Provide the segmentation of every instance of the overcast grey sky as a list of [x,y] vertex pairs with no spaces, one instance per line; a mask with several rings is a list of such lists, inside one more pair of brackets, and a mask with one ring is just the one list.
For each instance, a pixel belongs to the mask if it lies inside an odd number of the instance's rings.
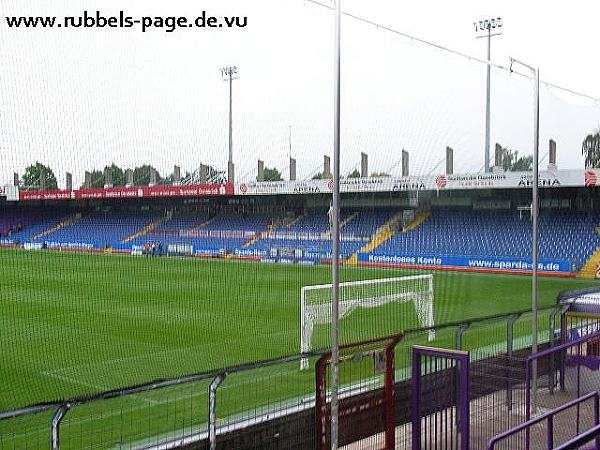
[[[292,126],[292,155],[298,159],[299,177],[307,177],[319,170],[323,154],[332,152],[333,12],[305,0],[180,0],[176,2],[103,0],[1,0],[0,15],[81,15],[84,10],[117,16],[120,9],[133,16],[167,15],[194,17],[202,14],[248,16],[248,27],[241,29],[186,29],[168,33],[154,29],[142,34],[139,29],[9,29],[2,16],[0,26],[0,183],[10,181],[15,170],[21,173],[29,163],[39,160],[53,167],[62,185],[65,171],[73,171],[78,186],[86,169],[99,169],[112,162],[128,167],[150,162],[166,175],[176,163],[188,171],[203,163],[226,167],[228,86],[221,80],[220,66],[238,64],[241,78],[234,83],[234,155],[238,180],[255,176],[256,159],[285,170],[288,156],[288,127]],[[402,147],[410,151],[412,174],[440,173],[446,144],[455,148],[455,171],[476,172],[483,166],[485,71],[484,65],[445,53],[345,17],[342,23],[342,171],[348,174],[358,163],[361,150],[370,155],[371,170],[397,172]],[[600,14],[599,1],[440,1],[343,0],[343,10],[483,59],[485,55],[485,39],[476,39],[472,22],[480,17],[503,16],[503,36],[493,37],[492,61],[507,67],[509,54],[541,68],[541,78],[600,98],[597,20]],[[559,142],[559,168],[582,168],[581,140],[600,123],[600,105],[544,87],[541,91],[541,133],[542,156],[550,136]],[[503,71],[492,70],[492,140],[531,154],[532,142],[532,82]]]

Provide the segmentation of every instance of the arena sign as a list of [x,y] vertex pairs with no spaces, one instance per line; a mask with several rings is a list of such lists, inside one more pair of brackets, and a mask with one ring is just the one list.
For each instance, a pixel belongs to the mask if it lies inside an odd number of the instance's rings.
[[155,186],[125,187],[98,189],[85,189],[69,191],[65,190],[35,191],[21,191],[18,195],[19,200],[23,201],[44,200],[75,200],[100,199],[154,198],[180,197],[232,196],[234,192],[233,184],[227,183],[223,184],[200,185],[178,186]]
[[4,197],[9,201],[17,201],[19,198],[19,191],[17,187],[12,185],[9,185],[5,186],[0,186],[0,197]]
[[[463,190],[478,189],[508,189],[531,188],[533,176],[531,172],[498,172],[494,173],[460,174],[450,175],[441,174],[437,175],[398,177],[364,178],[341,179],[340,184],[340,192],[345,193],[372,192]],[[332,192],[333,185],[332,180],[304,180],[302,181],[254,182],[235,184],[235,195],[311,194]],[[598,183],[598,170],[585,170],[539,171],[539,186],[543,188],[550,187],[595,187]]]

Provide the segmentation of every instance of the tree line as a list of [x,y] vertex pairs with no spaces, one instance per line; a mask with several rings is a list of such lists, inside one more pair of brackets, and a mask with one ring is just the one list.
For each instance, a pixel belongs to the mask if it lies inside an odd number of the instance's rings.
[[[39,162],[37,162],[27,167],[20,181],[20,186],[29,190],[51,190],[58,189],[57,179],[52,169],[48,166]],[[82,183],[81,188],[103,188],[107,183],[107,174],[113,187],[121,187],[125,186],[127,182],[126,175],[126,170],[113,163],[102,171],[95,169],[89,171],[90,174],[89,185]],[[164,177],[151,165],[145,164],[132,169],[134,186],[146,186],[150,184],[152,171],[156,174],[156,184],[163,185],[168,185],[173,184],[174,179],[172,174]]]
[[[52,168],[39,162],[27,166],[19,185],[30,190],[53,189],[58,189],[57,180]],[[92,169],[88,188],[103,188],[107,183],[106,175],[110,174],[111,184],[116,187],[123,187],[127,184],[126,170],[113,163],[102,170]],[[582,143],[582,152],[585,162],[585,168],[600,168],[600,128],[586,136]],[[152,166],[147,164],[133,168],[133,183],[137,186],[146,186],[150,184],[152,171],[156,174],[156,185],[171,185],[175,181],[172,174],[164,177]],[[532,171],[533,159],[532,155],[520,156],[519,151],[504,147],[503,167],[504,171]],[[264,181],[283,181],[282,173],[276,168],[264,168]],[[321,172],[311,177],[315,179],[331,178],[331,174]],[[360,172],[355,168],[346,178],[360,178]],[[387,172],[373,172],[370,177],[390,177]],[[209,173],[215,172],[217,170],[209,166]],[[189,171],[184,177],[190,177]]]

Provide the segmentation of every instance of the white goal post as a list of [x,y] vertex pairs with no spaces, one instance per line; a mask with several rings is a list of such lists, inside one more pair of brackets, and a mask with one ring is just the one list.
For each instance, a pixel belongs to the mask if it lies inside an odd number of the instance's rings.
[[[403,303],[413,301],[419,323],[423,327],[434,327],[433,292],[433,274],[426,274],[380,279],[375,279],[340,283],[340,293],[339,314],[341,319],[358,308],[373,308],[394,302]],[[314,326],[331,323],[332,297],[332,284],[327,284],[319,285],[305,286],[301,288],[301,308],[300,312],[301,330],[301,342],[300,349],[302,353],[310,352]],[[398,323],[398,332],[403,328],[414,328],[414,324]],[[303,357],[300,368],[304,369],[308,367],[308,359]],[[434,330],[430,330],[428,337],[430,341],[435,338]]]

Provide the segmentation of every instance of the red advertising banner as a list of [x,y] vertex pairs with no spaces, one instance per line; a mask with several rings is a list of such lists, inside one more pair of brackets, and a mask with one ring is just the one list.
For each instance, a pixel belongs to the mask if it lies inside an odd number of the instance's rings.
[[23,191],[19,192],[19,201],[47,200],[75,200],[100,199],[154,198],[181,197],[234,196],[234,184],[226,183],[224,184],[199,185],[179,186],[155,186],[125,187],[101,189],[86,189],[70,191],[63,190],[41,191]]
[[45,191],[19,191],[19,201],[32,200],[64,200],[75,199],[75,191],[57,190],[49,190]]

